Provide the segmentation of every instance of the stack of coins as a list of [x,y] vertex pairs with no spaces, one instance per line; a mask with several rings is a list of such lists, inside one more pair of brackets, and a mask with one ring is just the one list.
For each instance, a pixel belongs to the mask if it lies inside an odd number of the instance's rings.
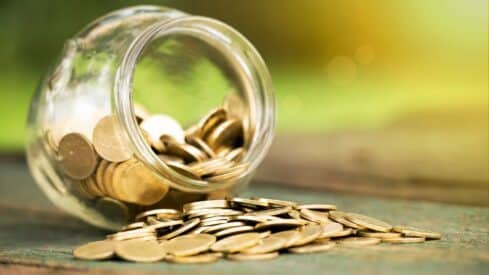
[[[73,189],[84,198],[97,199],[104,198],[105,202],[115,200],[128,205],[149,207],[153,205],[160,205],[170,191],[168,180],[158,176],[141,161],[136,158],[126,143],[117,118],[112,114],[100,119],[94,126],[91,138],[77,132],[67,133],[56,143],[51,130],[46,131],[44,137],[46,146],[55,156],[60,171],[74,183]],[[246,150],[245,144],[249,138],[243,120],[243,114],[236,114],[236,111],[229,111],[232,103],[236,98],[231,96],[227,98],[223,108],[216,108],[201,118],[197,124],[185,129],[172,117],[162,114],[151,114],[140,105],[135,105],[134,109],[141,132],[150,147],[167,166],[176,172],[190,179],[203,181],[209,184],[224,182],[234,182],[248,169],[248,163],[243,161]]]
[[330,204],[299,204],[295,202],[263,198],[241,198],[235,197],[230,199],[198,201],[185,204],[180,212],[174,209],[155,209],[143,212],[137,215],[134,222],[125,226],[118,232],[107,236],[106,240],[92,242],[74,249],[73,253],[76,258],[87,260],[108,260],[116,257],[131,262],[149,262],[166,261],[174,263],[208,263],[223,258],[236,261],[273,259],[283,253],[312,253],[330,250],[336,246],[351,247],[361,247],[384,243],[398,244],[421,243],[427,240],[436,240],[441,238],[441,234],[427,230],[404,226],[393,226],[386,222],[360,214],[337,211],[337,206]]

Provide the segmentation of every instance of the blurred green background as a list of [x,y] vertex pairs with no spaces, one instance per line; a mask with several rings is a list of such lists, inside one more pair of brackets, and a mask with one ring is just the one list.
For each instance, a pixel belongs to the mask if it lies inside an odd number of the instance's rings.
[[[313,0],[229,1],[181,1],[145,1],[144,4],[166,5],[191,13],[220,19],[242,32],[262,54],[270,68],[275,85],[278,104],[278,132],[284,134],[310,134],[379,129],[401,124],[416,127],[421,124],[436,127],[455,127],[474,124],[487,136],[488,101],[488,2],[484,0],[382,1],[317,1]],[[24,128],[29,103],[38,81],[59,52],[65,39],[73,35],[94,19],[112,10],[141,3],[140,1],[62,0],[39,1],[33,0],[1,0],[0,5],[0,96],[0,151],[21,151],[23,146]]]

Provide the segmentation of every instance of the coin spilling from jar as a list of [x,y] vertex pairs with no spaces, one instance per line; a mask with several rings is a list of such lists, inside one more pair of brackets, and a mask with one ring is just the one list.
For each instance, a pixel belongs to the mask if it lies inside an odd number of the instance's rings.
[[[99,120],[94,126],[91,138],[77,132],[65,133],[57,143],[49,130],[45,135],[45,143],[56,157],[59,169],[74,182],[74,190],[82,196],[102,200],[101,205],[112,204],[122,208],[121,212],[128,212],[123,207],[149,207],[163,201],[172,191],[168,179],[158,176],[144,163],[135,157],[132,150],[128,145],[116,115],[107,115]],[[233,183],[247,170],[249,163],[244,160],[250,132],[239,103],[238,95],[230,94],[222,106],[210,111],[195,124],[185,129],[173,118],[164,114],[151,114],[142,106],[135,104],[134,111],[140,132],[154,153],[173,171],[191,180],[199,180],[204,184]],[[193,195],[189,194],[183,201],[191,201]]]
[[422,243],[428,240],[440,240],[442,234],[428,230],[405,226],[394,226],[382,220],[355,213],[341,212],[333,204],[300,204],[291,201],[263,198],[244,198],[234,197],[225,199],[197,201],[185,204],[182,209],[154,209],[139,213],[133,222],[121,228],[119,232],[108,235],[105,240],[92,242],[79,246],[72,251],[75,258],[86,260],[107,260],[116,258],[132,262],[154,262],[163,261],[186,264],[214,262],[222,258],[235,261],[267,260],[275,258],[284,253],[292,253],[299,254],[325,252],[337,247],[354,248],[365,247],[382,243],[398,244]]

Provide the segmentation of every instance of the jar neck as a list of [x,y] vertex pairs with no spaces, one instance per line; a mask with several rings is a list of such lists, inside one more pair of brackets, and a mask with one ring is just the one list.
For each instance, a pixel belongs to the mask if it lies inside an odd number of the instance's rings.
[[[232,28],[221,22],[203,17],[184,15],[176,18],[164,20],[148,27],[135,38],[125,53],[117,72],[114,84],[114,101],[115,109],[121,125],[137,157],[162,177],[173,187],[188,192],[206,192],[226,188],[240,180],[249,177],[261,162],[269,149],[273,136],[275,121],[275,105],[271,78],[264,62],[256,50],[245,38]],[[145,140],[139,129],[135,116],[132,97],[132,83],[138,60],[146,47],[156,40],[173,34],[186,35],[203,40],[222,54],[231,65],[233,72],[239,80],[248,105],[249,111],[248,127],[254,129],[248,145],[248,151],[242,160],[249,163],[247,171],[231,182],[215,183],[209,184],[205,181],[197,180],[181,175],[170,168],[155,154]]]

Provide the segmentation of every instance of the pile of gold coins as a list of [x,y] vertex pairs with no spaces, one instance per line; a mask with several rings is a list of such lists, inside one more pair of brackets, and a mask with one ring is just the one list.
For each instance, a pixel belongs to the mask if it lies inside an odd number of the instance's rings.
[[420,243],[441,238],[441,234],[427,230],[404,226],[393,226],[383,221],[359,214],[338,211],[336,205],[326,204],[300,204],[289,201],[261,198],[235,198],[199,201],[185,204],[182,211],[171,209],[154,209],[138,214],[134,222],[121,228],[119,232],[108,235],[106,240],[92,242],[76,248],[73,253],[76,258],[86,260],[105,260],[117,258],[133,262],[152,262],[165,261],[175,263],[205,263],[217,261],[221,258],[238,261],[253,260],[266,260],[276,258],[282,253],[312,253],[331,250],[336,246],[353,247],[361,247],[384,243],[399,244]]
[[[155,175],[152,170],[134,156],[132,151],[125,142],[116,117],[111,114],[100,119],[94,126],[90,139],[81,133],[73,132],[64,135],[55,143],[51,135],[46,135],[47,142],[55,153],[59,168],[64,174],[75,182],[76,191],[86,197],[108,199],[139,206],[152,206],[163,200],[170,190],[167,180]],[[140,106],[135,104],[135,114],[142,134],[147,142],[162,161],[170,168],[188,178],[203,181],[209,184],[217,182],[232,182],[246,171],[249,163],[242,161],[246,152],[245,143],[249,135],[245,133],[246,128],[241,117],[229,109],[228,103],[209,112],[196,124],[185,130],[175,119],[163,114],[151,114]]]

